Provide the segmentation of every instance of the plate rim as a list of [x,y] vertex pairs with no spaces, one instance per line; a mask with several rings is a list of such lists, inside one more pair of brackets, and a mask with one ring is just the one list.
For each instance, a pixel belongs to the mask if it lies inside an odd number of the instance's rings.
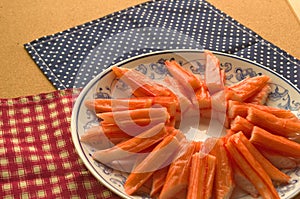
[[[80,106],[82,103],[84,98],[88,92],[99,79],[111,72],[111,69],[116,66],[120,67],[125,64],[133,61],[139,59],[150,56],[162,54],[175,53],[189,53],[187,52],[196,53],[202,53],[206,50],[200,49],[171,49],[167,50],[160,50],[142,54],[135,56],[129,58],[112,65],[105,69],[97,75],[90,80],[83,88],[77,97],[74,104],[72,108],[71,123],[71,135],[74,146],[77,153],[81,159],[84,164],[96,179],[101,182],[102,185],[106,187],[111,191],[121,197],[131,199],[135,198],[134,196],[130,196],[124,193],[120,190],[113,186],[109,183],[102,177],[99,174],[89,160],[87,156],[83,152],[82,146],[79,141],[79,136],[78,132],[77,125],[74,121],[78,116]],[[273,70],[263,65],[256,62],[243,57],[237,56],[239,55],[230,54],[222,52],[209,50],[211,52],[216,55],[219,55],[247,62],[265,70],[271,73],[277,77],[281,79],[294,89],[300,94],[300,89],[292,83],[287,78]],[[291,193],[290,198],[295,196],[300,192],[296,192],[292,194]],[[80,147],[81,151],[78,150]]]

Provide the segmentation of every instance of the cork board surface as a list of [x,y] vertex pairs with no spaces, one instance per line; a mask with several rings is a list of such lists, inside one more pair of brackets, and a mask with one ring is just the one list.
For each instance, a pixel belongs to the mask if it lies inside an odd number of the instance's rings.
[[[73,0],[45,0],[41,1],[35,0],[26,0],[20,1],[0,0],[0,25],[1,29],[0,34],[0,98],[7,98],[38,94],[55,90],[24,49],[23,44],[46,35],[53,34],[84,23],[104,16],[111,13],[131,6],[145,2],[145,0],[92,0],[87,1]],[[242,0],[228,0],[224,1],[216,0],[206,0],[247,27],[251,29],[268,41],[276,45],[298,59],[300,59],[300,24],[291,8],[286,0],[270,0],[266,1],[254,0],[250,1]]]

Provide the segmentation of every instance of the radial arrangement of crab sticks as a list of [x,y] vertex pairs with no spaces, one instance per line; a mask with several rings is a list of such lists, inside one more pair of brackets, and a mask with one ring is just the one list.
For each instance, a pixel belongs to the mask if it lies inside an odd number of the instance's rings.
[[[99,126],[93,127],[82,135],[81,141],[97,149],[92,155],[94,159],[113,168],[128,172],[128,177],[124,185],[124,191],[130,195],[138,195],[146,190],[151,197],[160,199],[179,198],[193,199],[212,198],[220,199],[233,197],[236,192],[244,192],[255,197],[260,196],[264,198],[280,198],[276,190],[276,185],[287,185],[290,181],[290,177],[279,169],[291,169],[299,166],[300,160],[300,121],[291,111],[267,106],[265,104],[271,89],[267,82],[271,81],[268,76],[264,75],[249,77],[233,85],[225,86],[225,74],[220,68],[220,61],[210,52],[205,50],[206,62],[206,69],[205,78],[201,79],[175,61],[165,60],[165,66],[169,73],[162,82],[157,82],[135,70],[115,67],[112,70],[116,77],[132,88],[132,98],[92,99],[85,102],[86,107],[94,112],[99,119]],[[201,140],[192,140],[187,138],[186,133],[180,127],[183,120],[202,117],[217,121],[225,127],[227,133]],[[142,189],[147,185],[148,189]]]

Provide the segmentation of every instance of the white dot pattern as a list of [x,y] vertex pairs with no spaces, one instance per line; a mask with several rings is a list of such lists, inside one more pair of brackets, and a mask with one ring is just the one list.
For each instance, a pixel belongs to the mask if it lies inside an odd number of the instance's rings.
[[300,88],[299,76],[300,61],[264,39],[232,18],[216,8],[204,0],[158,0],[148,2],[111,14],[107,16],[58,33],[40,38],[24,45],[26,49],[36,63],[57,89],[64,89],[74,87],[82,87],[98,74],[106,68],[118,62],[134,56],[158,50],[171,49],[206,49],[223,52],[240,56],[261,64],[282,75],[286,78],[293,84]]

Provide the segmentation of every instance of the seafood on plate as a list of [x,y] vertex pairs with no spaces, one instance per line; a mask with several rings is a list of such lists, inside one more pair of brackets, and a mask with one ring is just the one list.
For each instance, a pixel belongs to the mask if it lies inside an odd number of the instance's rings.
[[[199,77],[183,67],[174,60],[165,60],[165,67],[169,73],[163,81],[157,82],[136,70],[118,67],[111,68],[114,75],[132,88],[132,97],[104,99],[92,99],[85,101],[86,107],[95,113],[99,120],[99,126],[93,127],[81,136],[81,142],[92,146],[97,150],[91,155],[95,160],[115,169],[123,169],[117,165],[125,164],[128,175],[124,185],[124,191],[129,195],[138,195],[146,190],[147,194],[152,198],[164,199],[175,198],[199,199],[210,198],[220,199],[233,197],[236,192],[240,190],[254,197],[271,198],[280,198],[276,190],[276,185],[286,185],[290,183],[290,176],[281,170],[299,167],[300,159],[300,121],[291,111],[267,106],[265,105],[270,89],[269,83],[272,79],[265,75],[250,77],[231,85],[225,85],[225,74],[220,67],[220,63],[217,57],[208,51],[204,51],[206,60],[206,70],[205,77]],[[198,128],[203,117],[209,120],[215,126],[221,125],[220,133],[214,127],[211,132]],[[190,128],[182,128],[185,119],[191,120],[196,118]],[[148,189],[142,189],[147,185]]]

